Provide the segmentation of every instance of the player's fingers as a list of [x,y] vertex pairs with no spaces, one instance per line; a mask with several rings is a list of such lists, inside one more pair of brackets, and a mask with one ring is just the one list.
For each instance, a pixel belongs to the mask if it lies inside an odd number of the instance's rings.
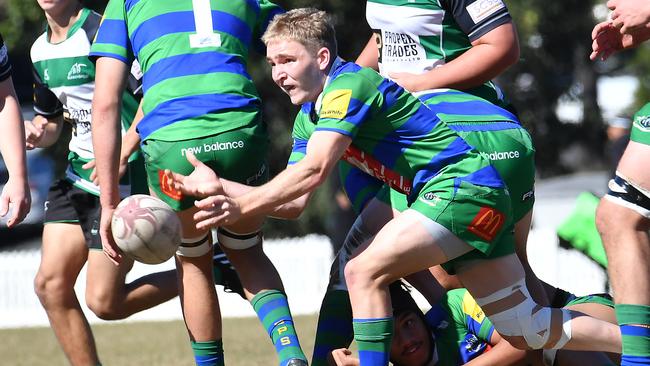
[[225,210],[224,212],[216,216],[203,220],[198,220],[196,225],[197,229],[208,229],[213,227],[226,225],[230,223],[231,212]]
[[204,199],[195,201],[195,206],[200,209],[204,210],[208,209],[212,209],[215,207],[219,206],[224,202],[225,198],[225,197],[221,195],[216,195],[218,196],[212,196],[205,198]]
[[186,157],[188,161],[192,166],[196,167],[200,165],[201,163],[192,152],[188,151],[186,154]]
[[4,191],[0,197],[0,216],[4,217],[7,213],[9,208],[9,198],[6,194],[5,196]]
[[82,169],[89,170],[87,169],[91,169],[95,167],[95,161],[94,159],[88,162],[83,165],[82,164]]

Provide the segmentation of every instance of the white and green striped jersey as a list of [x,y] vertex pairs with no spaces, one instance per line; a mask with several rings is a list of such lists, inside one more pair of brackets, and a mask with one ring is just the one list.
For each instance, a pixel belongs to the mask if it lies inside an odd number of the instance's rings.
[[[503,0],[368,0],[366,11],[367,22],[377,36],[379,52],[379,67],[381,75],[387,78],[390,72],[406,72],[419,74],[440,66],[458,57],[472,47],[471,42],[479,38],[500,25],[512,21]],[[493,82],[488,82],[481,86],[464,91],[478,96],[500,105],[504,105],[503,96],[499,88]]]
[[[79,188],[98,196],[100,188],[89,179],[92,170],[82,169],[83,165],[94,159],[91,131],[91,109],[95,83],[95,66],[88,56],[93,38],[100,24],[101,16],[88,9],[83,9],[79,18],[69,30],[65,40],[58,43],[50,43],[49,29],[37,38],[31,48],[31,58],[33,66],[34,86],[34,109],[37,114],[49,118],[61,116],[72,125],[72,136],[69,144],[68,167],[66,171],[66,178]],[[132,91],[125,92],[122,112],[123,130],[129,126],[132,121],[138,106],[138,101]],[[130,191],[127,179],[121,187],[122,195],[128,195]],[[130,87],[134,81],[129,80]]]

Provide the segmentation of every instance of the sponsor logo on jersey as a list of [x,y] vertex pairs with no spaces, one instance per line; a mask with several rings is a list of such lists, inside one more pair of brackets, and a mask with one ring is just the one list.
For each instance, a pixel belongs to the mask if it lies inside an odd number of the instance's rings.
[[466,292],[463,297],[462,306],[464,313],[468,315],[474,320],[479,323],[482,323],[485,317],[485,315],[482,309],[476,302],[469,292]]
[[650,116],[640,116],[636,118],[635,117],[634,124],[635,126],[645,132],[650,132]]
[[352,89],[342,89],[338,90],[335,90],[325,95],[323,99],[320,115],[321,118],[343,119],[347,114],[348,109],[351,99],[352,93]]
[[175,200],[181,200],[183,196],[180,190],[173,188],[171,180],[164,174],[164,170],[159,170],[158,173],[159,181],[162,192],[171,198]]
[[84,123],[88,124],[88,128],[89,128],[91,120],[92,111],[89,109],[65,109],[64,111],[63,118],[73,123]]
[[210,143],[204,143],[203,145],[195,146],[190,147],[181,149],[181,156],[185,156],[187,152],[191,152],[195,155],[208,152],[238,149],[241,149],[245,147],[244,141],[240,140],[239,141],[217,142],[209,144]]
[[425,56],[422,47],[411,36],[407,34],[387,31],[383,31],[381,37],[377,37],[379,51],[382,58],[380,61],[384,61],[384,56],[387,60],[396,61],[403,61],[410,62],[425,59]]
[[387,167],[373,157],[360,150],[354,146],[349,146],[346,150],[341,158],[354,166],[360,169],[367,174],[384,182],[394,189],[401,193],[408,195],[411,192],[412,184],[411,180],[403,176],[391,169]]
[[432,192],[428,192],[421,196],[418,200],[430,206],[435,207],[441,200],[441,198],[436,194]]
[[44,81],[49,81],[50,79],[48,70],[47,67],[44,71]]
[[479,23],[498,11],[505,8],[505,5],[502,0],[477,0],[471,4],[466,7],[466,9],[475,24]]
[[512,159],[516,159],[520,157],[520,155],[519,151],[514,150],[516,151],[506,151],[498,152],[500,151],[488,153],[484,152],[480,152],[481,155],[491,161],[495,161]]
[[489,242],[493,240],[505,222],[505,215],[494,208],[486,207],[482,207],[469,225],[468,230],[479,237]]
[[88,74],[84,72],[84,70],[87,66],[86,64],[80,63],[76,63],[71,66],[71,67],[67,75],[67,79],[69,80],[84,79],[89,77],[89,75]]

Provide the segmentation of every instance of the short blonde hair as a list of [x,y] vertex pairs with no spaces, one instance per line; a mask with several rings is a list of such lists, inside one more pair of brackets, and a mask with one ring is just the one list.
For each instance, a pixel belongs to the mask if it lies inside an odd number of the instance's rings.
[[277,39],[284,40],[292,40],[300,43],[315,54],[320,48],[325,47],[329,49],[334,59],[337,54],[337,47],[335,30],[326,12],[313,8],[298,8],[285,13],[276,15],[270,23],[261,39],[265,45],[272,41]]

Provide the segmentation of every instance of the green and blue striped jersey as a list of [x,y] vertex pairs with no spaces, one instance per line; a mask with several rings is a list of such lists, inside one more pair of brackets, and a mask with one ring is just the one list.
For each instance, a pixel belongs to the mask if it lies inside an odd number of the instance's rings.
[[248,52],[252,45],[262,45],[259,40],[271,18],[283,10],[267,0],[187,0],[165,1],[139,0],[111,0],[107,6],[101,26],[91,51],[91,57],[111,57],[128,63],[137,57],[144,74],[143,89],[145,95],[143,109],[145,116],[137,128],[143,141],[150,138],[167,141],[174,141],[208,136],[245,126],[259,119],[260,100],[252,80],[246,69]]
[[294,145],[289,163],[297,162],[305,155],[307,142],[314,131],[333,131],[350,137],[353,142],[341,158],[362,171],[414,199],[425,184],[435,177],[457,188],[464,181],[481,186],[500,188],[504,185],[495,169],[485,159],[477,158],[478,153],[436,116],[434,112],[394,82],[384,78],[371,69],[338,59],[332,67],[323,91],[317,102],[304,104],[296,118],[293,131]]
[[0,81],[8,79],[11,75],[11,65],[9,61],[8,52],[6,45],[5,46],[1,33],[0,35]]
[[467,290],[463,288],[448,291],[440,302],[425,314],[426,321],[432,333],[438,359],[433,365],[437,366],[458,366],[463,365],[482,354],[489,348],[490,340],[494,331],[494,326]]

